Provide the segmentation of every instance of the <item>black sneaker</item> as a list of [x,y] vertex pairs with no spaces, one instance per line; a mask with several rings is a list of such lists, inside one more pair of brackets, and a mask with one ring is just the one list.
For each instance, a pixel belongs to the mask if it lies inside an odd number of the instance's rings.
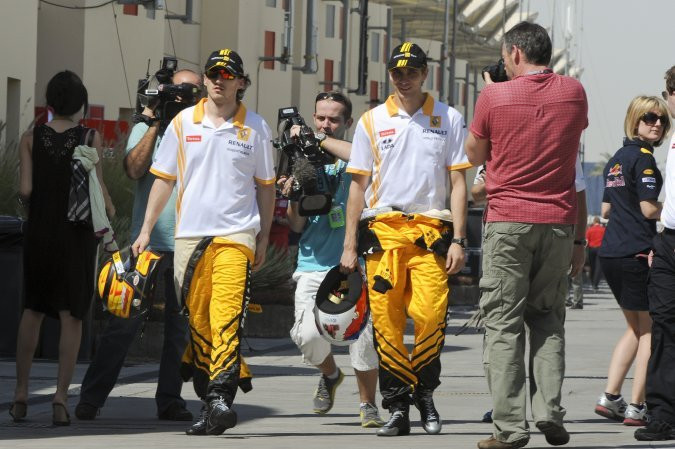
[[657,421],[655,420],[648,423],[646,427],[637,429],[634,434],[635,439],[641,441],[654,441],[675,440],[675,428],[670,424],[664,421]]
[[174,402],[166,409],[158,414],[158,420],[179,421],[192,421],[193,417],[192,413],[185,408],[181,403]]
[[570,435],[563,426],[550,421],[540,421],[535,424],[536,426],[544,435],[549,445],[557,446],[564,445],[568,443],[570,439]]
[[337,388],[342,382],[344,378],[342,371],[338,367],[338,377],[333,380],[329,379],[327,376],[323,375],[321,377],[313,398],[313,412],[319,414],[324,414],[331,410],[333,406]]
[[75,414],[78,420],[94,420],[99,413],[99,408],[85,402],[79,402],[75,409]]
[[219,398],[210,401],[208,407],[208,413],[206,433],[209,435],[220,435],[226,430],[235,426],[237,422],[237,414],[227,405],[222,397],[217,397]]
[[198,436],[207,435],[207,424],[209,415],[208,412],[208,407],[205,403],[201,408],[200,413],[197,419],[190,428],[187,429],[185,433],[192,436]]
[[433,390],[422,389],[420,390],[416,390],[413,396],[413,401],[415,406],[420,412],[421,420],[424,430],[429,434],[438,434],[441,430],[442,426],[442,422],[433,402]]
[[389,420],[384,426],[377,430],[376,435],[379,436],[397,436],[408,435],[410,432],[409,407],[407,404],[398,403],[393,405],[390,409],[391,415]]

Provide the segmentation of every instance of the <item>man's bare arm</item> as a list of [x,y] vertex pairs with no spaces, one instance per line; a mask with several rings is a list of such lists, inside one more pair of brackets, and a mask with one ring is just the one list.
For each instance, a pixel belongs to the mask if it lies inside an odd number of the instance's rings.
[[273,182],[272,184],[258,184],[256,191],[256,198],[260,216],[260,225],[261,229],[256,238],[256,247],[255,260],[253,269],[256,270],[264,263],[266,252],[269,241],[269,236],[274,213],[275,199],[275,186]]
[[358,226],[365,203],[365,192],[368,184],[369,176],[353,173],[349,193],[346,212],[346,221],[345,236],[342,256],[340,261],[341,271],[346,272],[352,272],[356,267],[358,262],[357,247],[357,237]]
[[125,171],[128,177],[135,180],[139,179],[146,174],[152,163],[152,157],[158,134],[159,125],[157,122],[150,126],[141,139],[127,154],[124,159],[123,163]]
[[[454,170],[450,172],[450,180],[452,187],[450,201],[453,223],[453,238],[463,238],[466,236],[467,200],[467,192],[466,185],[465,170]],[[455,274],[463,268],[465,263],[464,256],[464,249],[458,244],[452,243],[449,248],[446,260],[446,269],[449,274]]]
[[132,246],[133,255],[137,255],[145,250],[149,244],[150,240],[150,235],[156,223],[159,216],[166,205],[173,191],[175,185],[175,181],[162,178],[156,178],[153,183],[149,196],[143,223],[141,230],[137,239]]
[[471,132],[469,132],[465,142],[465,151],[470,163],[474,166],[478,166],[484,164],[489,154],[490,148],[490,143],[488,139],[481,139],[477,137]]
[[346,162],[350,162],[349,161],[351,150],[351,142],[346,141],[327,136],[325,140],[321,143],[321,148],[333,155]]

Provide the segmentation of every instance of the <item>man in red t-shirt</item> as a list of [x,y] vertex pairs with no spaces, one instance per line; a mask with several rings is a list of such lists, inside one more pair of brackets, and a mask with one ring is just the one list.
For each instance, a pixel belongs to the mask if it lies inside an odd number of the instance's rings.
[[605,231],[605,227],[600,222],[600,217],[594,216],[592,225],[586,230],[586,239],[588,243],[590,268],[590,274],[593,290],[597,292],[599,283],[602,277],[602,270],[600,269],[598,257],[598,251],[602,243]]
[[560,405],[562,383],[564,376],[564,324],[568,274],[576,275],[584,263],[586,211],[585,193],[575,193],[575,163],[581,131],[587,126],[587,99],[583,88],[577,80],[555,74],[547,67],[551,57],[551,41],[545,29],[536,24],[521,22],[503,35],[502,55],[509,82],[488,83],[478,99],[466,146],[469,161],[475,166],[486,163],[487,204],[480,306],[486,329],[484,359],[486,374],[493,400],[494,433],[492,437],[478,443],[478,448],[522,448],[529,440],[529,431],[525,415],[527,399],[524,343],[526,338],[530,341],[530,384],[532,411],[535,423],[551,445],[561,445],[569,442],[569,435],[563,426],[564,408]]

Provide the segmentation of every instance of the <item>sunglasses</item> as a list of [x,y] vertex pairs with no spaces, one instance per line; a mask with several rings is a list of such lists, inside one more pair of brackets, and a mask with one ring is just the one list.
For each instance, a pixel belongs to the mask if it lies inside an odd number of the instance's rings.
[[235,75],[233,75],[224,69],[221,69],[217,70],[212,70],[207,72],[206,75],[208,79],[213,80],[217,80],[219,76],[220,77],[225,80],[233,80],[237,78]]
[[315,99],[315,103],[319,101],[327,100],[331,100],[339,102],[344,104],[348,101],[346,97],[342,94],[338,92],[322,92],[317,95]]
[[643,114],[640,119],[646,124],[648,125],[652,125],[656,124],[657,120],[660,120],[661,124],[664,125],[667,123],[668,117],[665,115],[659,115],[653,112],[648,112],[644,114]]

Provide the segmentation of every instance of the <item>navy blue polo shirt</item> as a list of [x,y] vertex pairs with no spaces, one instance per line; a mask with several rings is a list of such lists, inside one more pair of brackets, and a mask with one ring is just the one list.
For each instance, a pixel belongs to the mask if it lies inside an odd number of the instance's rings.
[[599,253],[603,257],[628,257],[649,251],[652,245],[652,240],[656,233],[656,220],[644,218],[640,208],[640,201],[649,200],[657,200],[663,183],[663,179],[653,156],[653,147],[644,141],[625,138],[624,144],[609,161],[603,172],[605,183],[603,201],[611,204],[609,220]]

